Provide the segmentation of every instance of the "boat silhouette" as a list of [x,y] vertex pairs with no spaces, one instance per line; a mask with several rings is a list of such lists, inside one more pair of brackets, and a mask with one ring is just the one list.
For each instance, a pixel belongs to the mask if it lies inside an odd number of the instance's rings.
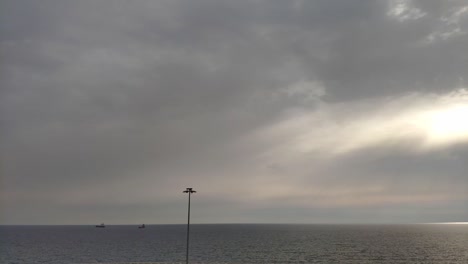
[[101,225],[97,225],[94,227],[101,228],[105,228],[105,227],[104,223],[99,224]]
[[142,224],[142,225],[137,228],[145,228],[145,224]]

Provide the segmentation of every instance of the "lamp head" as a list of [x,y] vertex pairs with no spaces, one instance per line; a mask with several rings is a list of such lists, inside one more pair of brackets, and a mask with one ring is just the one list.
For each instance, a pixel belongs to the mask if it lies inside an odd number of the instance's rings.
[[185,193],[196,193],[195,189],[194,191],[193,188],[186,188],[186,190],[182,192]]

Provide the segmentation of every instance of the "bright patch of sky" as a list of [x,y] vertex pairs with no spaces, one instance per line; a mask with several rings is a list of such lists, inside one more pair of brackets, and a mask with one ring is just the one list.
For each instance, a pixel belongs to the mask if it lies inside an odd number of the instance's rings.
[[[276,151],[284,153],[298,151],[304,153],[314,151],[335,155],[379,145],[393,144],[397,142],[413,142],[407,147],[412,151],[422,151],[468,141],[468,123],[464,121],[468,115],[468,90],[462,89],[444,95],[426,94],[412,94],[399,98],[394,98],[343,105],[323,104],[319,110],[312,112],[304,112],[293,117],[289,117],[282,122],[258,133],[258,138],[280,137],[275,141],[285,143]],[[356,113],[356,109],[360,109],[358,113]]]
[[426,15],[423,11],[413,6],[412,1],[410,0],[390,0],[389,2],[390,6],[387,15],[401,22],[403,22],[420,19]]
[[427,37],[427,42],[431,43],[442,40],[447,40],[450,38],[465,35],[467,34],[466,27],[463,23],[467,18],[468,10],[468,6],[463,6],[461,7],[450,10],[446,15],[443,15],[440,19],[440,24],[438,29],[432,33]]

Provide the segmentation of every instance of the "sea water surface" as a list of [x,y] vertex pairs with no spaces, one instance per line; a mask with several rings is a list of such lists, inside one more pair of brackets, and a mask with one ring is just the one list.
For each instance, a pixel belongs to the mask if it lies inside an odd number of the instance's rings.
[[[191,225],[190,250],[190,263],[416,263],[468,263],[468,225],[301,225],[220,224],[216,225]],[[185,262],[186,236],[186,225],[149,225],[144,229],[129,226],[106,226],[106,228],[96,228],[92,226],[0,226],[0,263],[181,263]]]

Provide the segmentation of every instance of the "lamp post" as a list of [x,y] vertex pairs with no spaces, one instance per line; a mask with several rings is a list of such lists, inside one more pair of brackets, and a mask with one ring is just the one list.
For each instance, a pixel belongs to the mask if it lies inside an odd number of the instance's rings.
[[186,264],[188,264],[189,254],[189,237],[190,219],[190,198],[192,193],[196,193],[196,191],[191,188],[186,188],[186,190],[182,192],[184,193],[188,193],[189,194],[188,207],[188,214],[187,231],[187,240],[186,257]]

